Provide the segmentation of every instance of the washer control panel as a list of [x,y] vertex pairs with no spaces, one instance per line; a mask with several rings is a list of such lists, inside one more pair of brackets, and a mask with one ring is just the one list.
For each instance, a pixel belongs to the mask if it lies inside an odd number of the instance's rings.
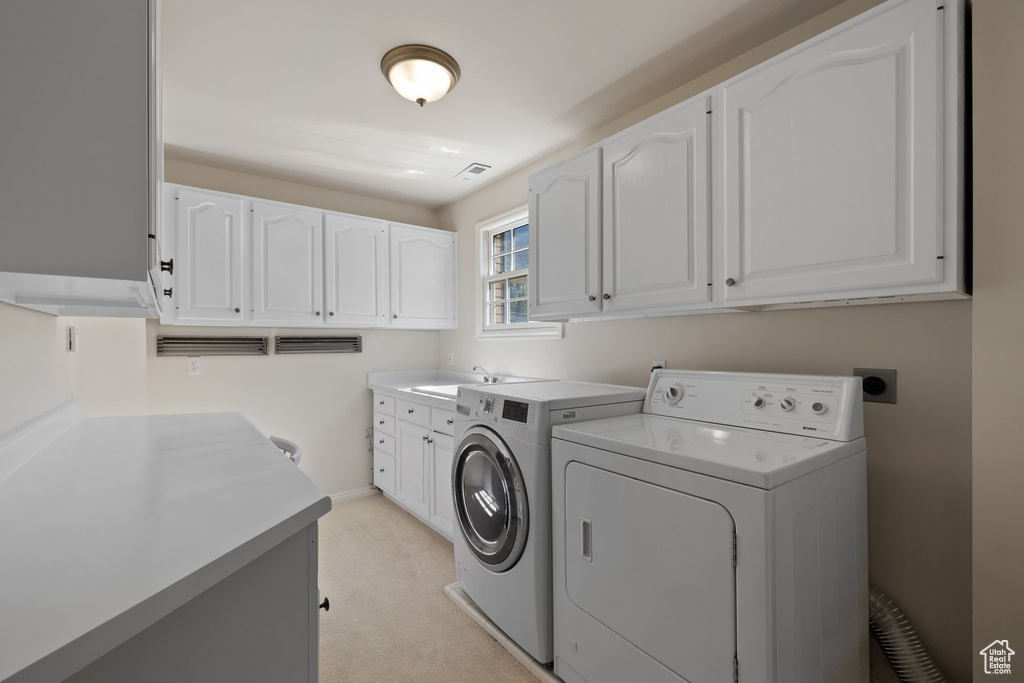
[[645,413],[845,441],[863,436],[862,400],[857,378],[736,373],[695,372],[672,370],[656,370],[652,375],[644,407]]
[[531,402],[477,393],[474,398],[469,414],[473,417],[494,424],[500,424],[506,427],[533,428],[536,421],[537,405]]

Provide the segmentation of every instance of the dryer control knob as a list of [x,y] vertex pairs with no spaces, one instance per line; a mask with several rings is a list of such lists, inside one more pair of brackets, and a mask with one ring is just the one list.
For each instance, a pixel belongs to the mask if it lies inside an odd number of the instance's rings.
[[666,389],[664,396],[666,402],[670,404],[678,404],[683,397],[685,392],[684,388],[679,384],[674,384]]
[[785,398],[780,401],[780,406],[782,410],[787,412],[792,410],[795,406],[795,401],[791,398]]
[[757,397],[753,402],[753,406],[759,409],[765,406],[765,401],[762,397]]
[[820,402],[816,402],[811,405],[812,412],[819,415],[824,414],[827,410],[827,406]]

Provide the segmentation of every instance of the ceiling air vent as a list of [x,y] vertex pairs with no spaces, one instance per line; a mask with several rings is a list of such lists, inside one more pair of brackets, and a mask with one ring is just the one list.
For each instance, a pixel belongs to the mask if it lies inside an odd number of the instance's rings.
[[478,163],[473,163],[455,176],[455,178],[469,180],[475,178],[491,168],[490,166]]
[[361,336],[275,336],[275,354],[305,354],[328,353],[362,353],[362,343]]
[[158,336],[156,344],[157,356],[206,356],[221,355],[268,355],[268,337],[251,337],[219,336],[208,337],[200,336]]

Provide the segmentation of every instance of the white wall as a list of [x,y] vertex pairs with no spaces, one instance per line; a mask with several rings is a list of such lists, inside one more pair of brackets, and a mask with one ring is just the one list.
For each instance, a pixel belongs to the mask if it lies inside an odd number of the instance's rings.
[[[440,332],[438,364],[446,365],[448,352],[455,352],[455,370],[466,370],[478,362],[493,372],[645,385],[652,359],[668,359],[669,367],[691,369],[849,375],[854,367],[897,368],[899,404],[866,404],[865,415],[869,457],[870,580],[893,597],[918,627],[924,641],[952,681],[969,681],[971,668],[971,392],[971,301],[963,301],[694,316],[567,324],[564,340],[501,341],[476,339],[472,328],[477,274],[473,250],[464,247],[459,256],[461,329]],[[607,125],[441,210],[441,224],[455,226],[462,246],[475,244],[475,224],[525,203],[529,174],[697,93],[863,10],[870,2],[849,2]],[[897,680],[877,656],[871,672],[884,681]]]
[[75,365],[71,356],[65,349],[66,320],[26,309],[0,303],[0,435],[39,414],[75,397]]

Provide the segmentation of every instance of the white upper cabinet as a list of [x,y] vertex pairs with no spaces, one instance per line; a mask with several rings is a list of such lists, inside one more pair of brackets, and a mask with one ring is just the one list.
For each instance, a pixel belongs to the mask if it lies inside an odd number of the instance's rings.
[[958,216],[943,214],[943,75],[942,46],[944,11],[937,11],[935,0],[909,0],[884,4],[721,85],[722,158],[716,169],[722,200],[723,261],[721,275],[724,305],[753,305],[955,290],[961,266],[956,248]]
[[388,326],[388,242],[387,225],[382,221],[340,214],[327,214],[325,218],[325,284],[327,323],[341,325]]
[[609,314],[710,303],[710,256],[709,167],[710,149],[709,132],[710,98],[703,95],[644,122],[602,145],[603,167],[603,236],[602,309]]
[[455,233],[397,224],[390,224],[390,284],[392,324],[400,327],[439,329],[456,327],[456,274],[455,267],[456,237]]
[[244,212],[242,199],[234,196],[177,187],[171,211],[173,217],[177,250],[175,280],[177,319],[184,321],[243,321],[245,317],[243,260]]
[[252,201],[252,322],[259,323],[294,322],[313,324],[322,322],[323,295],[323,213],[294,206],[267,202]]
[[578,156],[532,175],[529,182],[529,210],[532,247],[529,292],[529,315],[532,320],[562,320],[595,315],[601,310],[600,297],[601,238],[600,227],[600,149],[593,149]]

